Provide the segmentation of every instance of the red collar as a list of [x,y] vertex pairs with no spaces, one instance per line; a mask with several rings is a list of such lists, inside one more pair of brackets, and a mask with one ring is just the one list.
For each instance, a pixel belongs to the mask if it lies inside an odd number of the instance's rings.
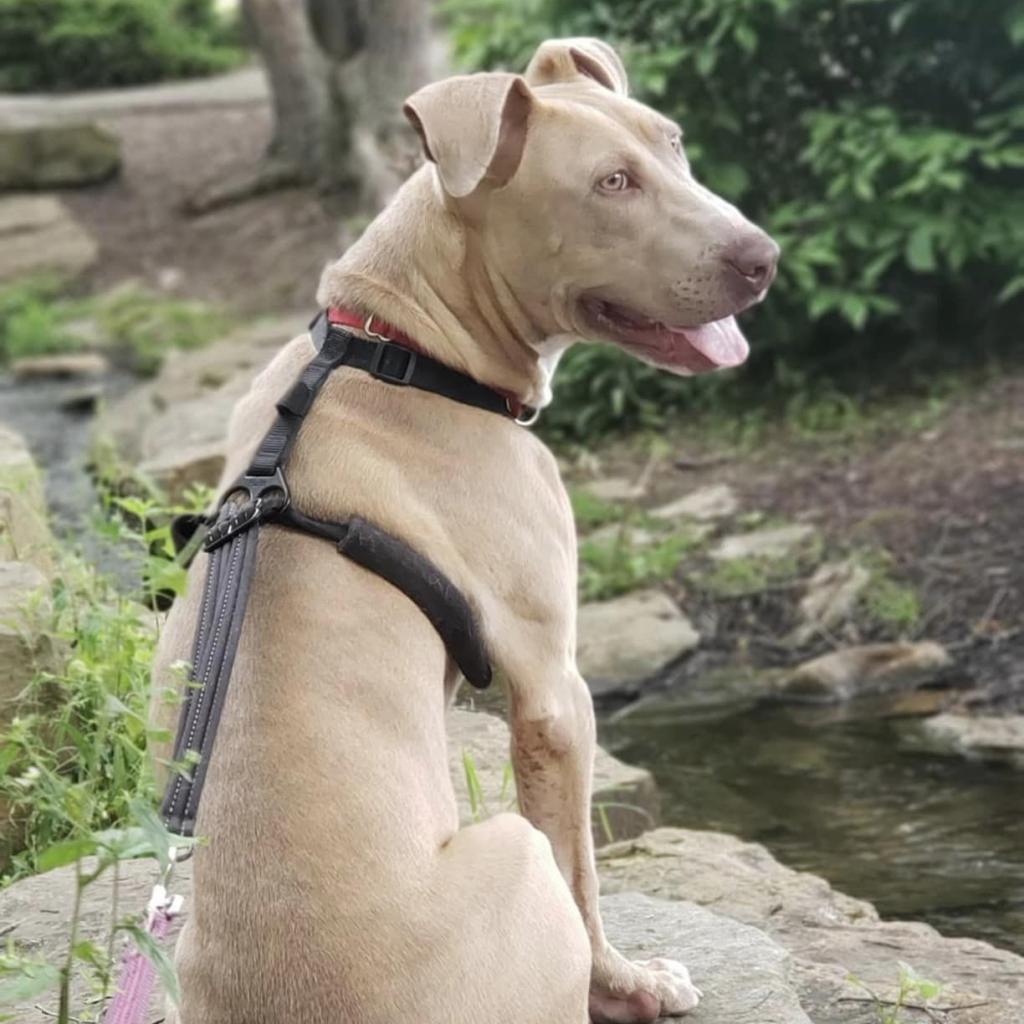
[[[332,306],[327,309],[328,323],[362,330],[374,340],[393,342],[421,354],[428,355],[415,340],[392,324],[382,320],[373,315],[365,316],[348,309]],[[515,420],[528,425],[535,421],[535,410],[513,393],[500,388],[493,388],[504,397],[510,413]]]

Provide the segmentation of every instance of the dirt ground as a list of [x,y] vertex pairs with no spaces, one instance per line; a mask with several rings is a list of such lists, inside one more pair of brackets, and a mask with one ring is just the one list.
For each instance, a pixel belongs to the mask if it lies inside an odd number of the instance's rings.
[[[894,574],[912,584],[922,599],[923,614],[914,635],[940,640],[965,653],[993,703],[1018,702],[1024,682],[1024,375],[998,377],[963,392],[934,417],[895,417],[893,429],[843,441],[802,441],[785,432],[744,454],[719,450],[691,434],[675,436],[671,444],[690,460],[713,456],[708,468],[670,469],[652,481],[652,499],[719,480],[734,485],[745,508],[762,510],[770,516],[815,523],[835,550],[882,547],[894,558]],[[208,182],[254,166],[268,143],[272,124],[266,103],[154,110],[104,117],[122,139],[124,164],[120,178],[96,188],[66,193],[66,201],[99,241],[102,252],[93,284],[101,288],[132,276],[174,293],[226,302],[242,313],[315,308],[315,289],[323,263],[337,256],[358,229],[350,199],[299,189],[277,192],[195,218],[182,211],[186,200]],[[633,444],[614,446],[604,457],[606,471],[635,475],[644,458]],[[770,608],[763,624],[772,627]]]
[[[1024,710],[1024,374],[994,376],[966,387],[934,410],[912,400],[888,417],[885,429],[856,432],[845,438],[802,438],[784,426],[768,431],[762,442],[741,450],[692,430],[671,432],[664,468],[653,475],[646,503],[654,506],[684,491],[715,483],[729,483],[746,509],[775,519],[813,524],[822,533],[828,558],[867,551],[888,553],[891,577],[912,587],[920,599],[921,615],[906,638],[939,640],[953,651],[969,701],[997,708]],[[737,643],[749,644],[753,662],[784,664],[819,650],[792,651],[777,642],[795,623],[794,614],[799,593],[781,588],[738,601],[730,611],[720,599],[714,601],[719,635],[734,656]],[[602,473],[635,477],[645,460],[633,441],[612,447],[602,458]],[[859,641],[893,639],[892,631],[868,627],[849,639]],[[699,595],[690,595],[689,606],[700,605]]]
[[195,217],[184,212],[185,202],[207,183],[256,166],[270,139],[271,119],[267,106],[248,104],[239,106],[158,110],[104,116],[103,120],[122,140],[123,167],[119,177],[102,186],[65,192],[62,197],[100,243],[100,258],[92,284],[101,288],[132,277],[172,293],[224,302],[243,312],[271,312],[295,308],[315,310],[315,290],[324,264],[339,255],[351,234],[345,227],[346,197],[323,197],[312,190],[288,189]]

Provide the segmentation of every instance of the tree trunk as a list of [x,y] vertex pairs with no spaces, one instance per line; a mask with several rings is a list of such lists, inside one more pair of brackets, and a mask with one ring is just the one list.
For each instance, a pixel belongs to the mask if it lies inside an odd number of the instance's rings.
[[273,97],[274,136],[263,165],[234,182],[221,182],[193,200],[193,208],[204,209],[293,182],[313,183],[330,190],[357,187],[367,205],[376,208],[386,202],[419,161],[419,143],[402,114],[403,99],[433,78],[441,49],[433,45],[430,0],[243,0],[243,14],[249,35],[262,56]]

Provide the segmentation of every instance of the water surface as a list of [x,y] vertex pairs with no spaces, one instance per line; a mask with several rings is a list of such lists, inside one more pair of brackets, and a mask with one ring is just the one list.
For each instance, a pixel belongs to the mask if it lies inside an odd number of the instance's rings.
[[1024,772],[914,751],[908,742],[915,730],[913,721],[859,717],[855,705],[847,718],[802,708],[761,704],[732,714],[665,697],[611,717],[601,724],[601,742],[621,759],[651,769],[661,789],[664,824],[726,831],[765,845],[784,864],[824,876],[839,890],[873,902],[885,917],[925,920],[947,935],[969,935],[1024,954]]

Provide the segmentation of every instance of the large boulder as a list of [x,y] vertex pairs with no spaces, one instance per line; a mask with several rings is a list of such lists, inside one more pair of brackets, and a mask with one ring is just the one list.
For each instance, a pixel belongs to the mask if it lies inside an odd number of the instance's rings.
[[595,695],[634,690],[639,683],[655,675],[670,663],[695,648],[700,642],[700,635],[675,603],[665,594],[657,590],[642,590],[611,600],[584,604],[578,612],[578,662],[580,670]]
[[24,562],[0,562],[0,732],[14,715],[19,697],[40,667],[48,667],[52,660],[54,646],[46,632],[49,618],[48,581],[39,568]]
[[116,458],[162,485],[174,500],[180,497],[186,488],[197,483],[215,486],[223,468],[228,421],[235,404],[248,391],[255,376],[288,341],[302,330],[302,322],[293,316],[255,322],[204,349],[169,352],[156,378],[128,392],[104,411],[95,432],[100,445],[110,445]]
[[16,433],[0,424],[0,560],[30,562],[45,573],[51,572],[53,567],[53,539],[50,531],[41,475],[22,438]]
[[22,277],[44,274],[65,278],[77,276],[95,264],[98,254],[98,245],[92,237],[72,216],[65,205],[52,196],[20,196],[0,200],[0,285]]
[[928,749],[942,753],[955,753],[972,759],[998,762],[1024,769],[1024,715],[994,716],[972,716],[950,713],[944,713],[927,719],[920,724]]
[[899,643],[895,642],[855,646],[834,651],[803,663],[781,680],[780,689],[786,696],[825,701],[843,701],[859,695],[912,690],[935,679],[953,663],[946,649],[934,642]]
[[103,181],[115,175],[120,165],[120,146],[116,136],[94,123],[53,123],[0,127],[0,190],[42,190],[91,184]]
[[[599,855],[604,923],[609,939],[633,959],[664,955],[684,961],[705,998],[688,1021],[706,1024],[878,1024],[878,1008],[859,983],[868,986],[883,1000],[893,998],[899,961],[910,963],[922,976],[945,983],[931,1009],[905,1007],[900,1024],[1020,1024],[1024,1017],[1024,958],[975,940],[945,938],[924,924],[881,921],[871,905],[838,893],[821,879],[784,868],[761,847],[725,835],[665,828],[606,848]],[[74,868],[68,867],[14,884],[0,894],[0,921],[11,922],[9,937],[18,948],[53,963],[66,956],[69,915],[75,881]],[[103,941],[109,924],[112,889],[109,874],[82,893],[79,938]],[[127,912],[145,906],[154,878],[154,865],[147,860],[122,864],[118,885],[119,905]],[[28,1024],[41,1018],[36,1005],[54,1010],[53,992],[23,1003],[14,1012],[14,1024]],[[186,896],[185,918],[191,909],[191,864],[181,866],[171,889]],[[78,1009],[90,994],[80,983],[73,989],[72,1010]],[[159,1018],[162,994],[156,991],[148,1019]],[[170,951],[173,935],[164,944]]]
[[[1020,1024],[1024,1019],[1024,958],[976,940],[947,938],[923,923],[882,921],[871,904],[840,894],[819,877],[785,868],[762,847],[717,833],[664,828],[627,842],[610,845],[598,854],[604,893],[639,892],[660,900],[692,902],[766,933],[792,955],[790,976],[807,1016],[816,1024],[878,1024],[876,1005],[852,976],[887,1000],[893,998],[900,960],[911,965],[921,976],[944,983],[935,1011],[905,1010],[903,1021],[908,1024],[946,1019],[957,1024]],[[726,1024],[735,1018],[694,1016],[694,1020]],[[711,989],[712,979],[696,977],[697,985]],[[651,949],[657,945],[657,936],[651,935]],[[755,1022],[757,1017],[734,1019]]]

